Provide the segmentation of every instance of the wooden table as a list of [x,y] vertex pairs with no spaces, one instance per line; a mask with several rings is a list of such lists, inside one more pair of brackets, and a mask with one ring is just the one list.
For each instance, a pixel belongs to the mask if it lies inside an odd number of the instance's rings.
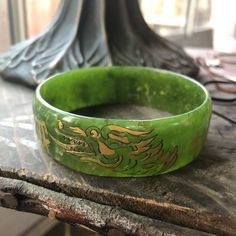
[[214,104],[214,110],[230,119],[213,114],[207,142],[204,149],[198,159],[184,168],[173,173],[160,176],[141,178],[116,178],[96,177],[74,172],[62,166],[53,160],[39,148],[34,131],[33,119],[31,106],[33,90],[25,87],[0,80],[0,92],[1,96],[0,105],[0,203],[3,207],[7,207],[21,211],[27,211],[59,219],[59,220],[75,224],[83,224],[109,235],[122,235],[126,234],[145,235],[236,235],[236,104],[227,105]]

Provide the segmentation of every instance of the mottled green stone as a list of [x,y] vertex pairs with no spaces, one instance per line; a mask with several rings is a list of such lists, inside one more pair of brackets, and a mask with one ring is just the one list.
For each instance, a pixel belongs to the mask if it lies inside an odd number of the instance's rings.
[[[211,114],[211,102],[209,94],[204,87],[197,82],[182,75],[166,71],[139,67],[100,67],[96,68],[81,69],[63,73],[52,77],[41,84],[37,89],[35,98],[33,102],[33,107],[38,135],[45,149],[54,159],[72,169],[93,175],[122,177],[129,176],[146,176],[160,174],[175,170],[187,164],[196,158],[202,147],[206,137]],[[103,104],[132,104],[150,107],[169,112],[172,116],[147,120],[113,119],[89,117],[71,113],[77,109]]]

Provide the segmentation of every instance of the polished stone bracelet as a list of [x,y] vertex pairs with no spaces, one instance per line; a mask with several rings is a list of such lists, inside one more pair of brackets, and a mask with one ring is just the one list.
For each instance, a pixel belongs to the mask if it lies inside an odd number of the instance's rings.
[[[185,76],[171,72],[149,68],[135,67],[98,67],[71,71],[53,76],[38,86],[33,103],[33,108],[37,134],[44,148],[51,157],[60,163],[74,170],[93,175],[118,177],[147,176],[166,173],[180,168],[191,162],[198,156],[206,138],[211,114],[211,99],[205,88],[199,83]],[[171,114],[167,117],[151,119],[126,119],[100,118],[76,114],[72,112],[79,109],[105,104],[131,104],[145,106],[165,111]]]

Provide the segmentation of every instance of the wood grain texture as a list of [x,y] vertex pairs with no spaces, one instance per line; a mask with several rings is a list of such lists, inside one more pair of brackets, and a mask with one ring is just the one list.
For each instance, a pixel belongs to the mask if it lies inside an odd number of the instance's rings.
[[[0,189],[9,192],[2,195],[0,191],[0,199],[3,206],[23,211],[28,211],[47,216],[52,219],[56,219],[73,224],[82,224],[90,227],[96,230],[100,230],[104,233],[108,232],[108,235],[115,232],[119,232],[122,235],[153,235],[157,236],[170,235],[180,235],[184,236],[191,235],[195,236],[196,235],[202,236],[213,235],[194,230],[173,225],[146,217],[129,212],[118,207],[99,204],[85,199],[70,197],[64,194],[53,191],[19,180],[14,180],[0,177],[0,183],[1,181]],[[13,202],[12,199],[16,199]],[[15,203],[17,200],[17,206]]]
[[[34,184],[36,189],[42,186],[41,191],[36,192],[32,199],[36,199],[42,196],[47,196],[49,189],[64,195],[83,199],[90,202],[114,206],[127,212],[151,219],[155,219],[205,232],[221,235],[236,235],[236,145],[235,141],[236,135],[236,125],[223,118],[213,114],[207,142],[204,149],[197,160],[180,170],[160,176],[141,178],[111,178],[91,176],[74,172],[58,164],[43,152],[38,146],[34,132],[31,104],[33,91],[19,85],[14,85],[0,80],[0,92],[1,96],[0,105],[0,176],[7,178],[22,180],[26,182]],[[236,105],[226,106],[214,105],[214,110],[232,119],[236,118]],[[21,190],[16,184],[9,190],[3,187],[4,183],[0,181],[1,191],[6,192],[11,192],[16,189],[15,193]],[[25,191],[28,187],[24,185]]]

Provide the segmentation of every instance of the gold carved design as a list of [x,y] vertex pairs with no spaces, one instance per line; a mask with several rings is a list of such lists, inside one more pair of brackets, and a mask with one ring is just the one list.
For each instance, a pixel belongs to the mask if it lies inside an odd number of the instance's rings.
[[63,125],[62,121],[58,120],[57,126],[58,124],[58,129],[63,129]]
[[150,144],[153,140],[155,138],[151,138],[146,140],[141,141],[138,143],[133,145],[134,152],[133,150],[130,154],[132,154],[136,155],[144,152],[150,149],[151,148],[147,145]]
[[70,127],[70,129],[74,132],[79,134],[85,137],[87,135],[85,133],[81,128],[77,127]]
[[121,163],[123,159],[123,157],[121,156],[119,156],[117,161],[114,163],[104,163],[98,159],[93,158],[89,157],[81,157],[80,160],[91,162],[97,163],[98,164],[104,167],[109,168],[114,168],[118,167]]
[[128,144],[129,142],[128,138],[126,137],[121,137],[112,133],[111,133],[107,136],[109,136],[109,138],[119,141],[122,143],[124,143]]
[[113,131],[116,131],[126,133],[137,136],[142,135],[148,134],[150,132],[144,131],[139,131],[130,129],[115,125],[108,125],[108,128]]
[[43,146],[44,146],[48,153],[48,146],[50,143],[50,142],[48,138],[49,133],[48,132],[47,127],[45,122],[41,120],[37,120],[36,118],[36,123],[37,131],[39,134],[41,138]]
[[100,141],[98,141],[99,146],[99,150],[102,155],[111,156],[115,154],[115,150],[110,148],[104,143]]
[[[97,127],[89,127],[86,129],[77,126],[75,127],[66,127],[61,120],[58,120],[55,130],[58,138],[49,133],[44,121],[37,121],[40,130],[43,143],[47,150],[50,141],[61,147],[65,152],[77,157],[82,161],[95,163],[105,168],[110,168],[114,170],[127,171],[133,168],[143,171],[148,171],[157,169],[161,172],[163,172],[171,167],[176,161],[178,154],[178,148],[176,147],[167,151],[163,149],[163,140],[160,139],[158,135],[151,130],[144,131],[131,129],[115,125],[106,125],[100,129]],[[127,155],[125,160],[122,155]]]

